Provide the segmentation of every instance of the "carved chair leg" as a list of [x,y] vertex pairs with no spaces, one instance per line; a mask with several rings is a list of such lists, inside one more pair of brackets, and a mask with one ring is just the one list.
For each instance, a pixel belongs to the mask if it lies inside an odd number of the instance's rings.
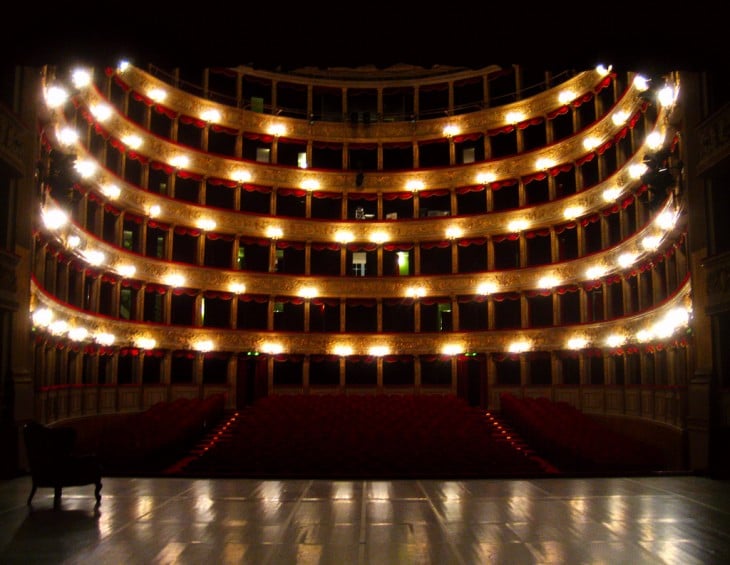
[[31,490],[31,491],[27,500],[27,505],[30,505],[36,491],[37,487],[35,484],[33,484]]
[[62,487],[54,487],[54,506],[59,506],[61,501],[62,491]]
[[99,482],[96,483],[95,490],[95,496],[97,505],[100,504],[101,500],[101,496],[100,492],[102,488],[102,484],[100,480]]

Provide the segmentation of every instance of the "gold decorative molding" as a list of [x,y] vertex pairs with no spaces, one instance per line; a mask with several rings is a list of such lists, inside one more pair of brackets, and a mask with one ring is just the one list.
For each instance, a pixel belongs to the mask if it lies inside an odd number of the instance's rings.
[[[605,142],[614,138],[625,125],[615,125],[610,116],[606,116],[578,134],[563,139],[552,145],[531,151],[489,161],[449,168],[422,169],[406,172],[388,172],[380,171],[375,175],[367,175],[359,192],[396,192],[406,190],[407,181],[414,179],[422,180],[428,189],[476,185],[478,174],[487,171],[494,174],[497,180],[515,179],[541,172],[537,165],[538,159],[549,159],[555,166],[574,162],[590,153],[583,145],[583,140],[588,136],[593,136]],[[122,139],[130,133],[141,137],[146,141],[136,152],[154,160],[168,164],[177,155],[184,153],[191,159],[185,170],[205,177],[231,179],[234,171],[246,167],[252,176],[251,183],[277,187],[300,188],[305,180],[315,178],[319,180],[323,190],[345,192],[354,187],[356,171],[324,171],[284,168],[279,166],[210,155],[202,151],[178,145],[171,141],[151,135],[141,127],[116,111],[102,126],[113,138]],[[613,111],[624,110],[630,115],[638,111],[642,104],[638,89],[631,86]],[[84,100],[87,105],[102,103],[114,106],[93,87],[84,91]],[[661,128],[665,126],[667,112],[661,109],[657,123]],[[55,113],[58,123],[65,125],[65,119],[60,110]],[[390,136],[382,141],[394,141]],[[444,137],[441,130],[437,137]],[[354,142],[353,137],[348,137],[349,141]],[[502,127],[507,123],[502,119]]]
[[[154,205],[160,206],[161,213],[157,220],[178,226],[181,218],[189,220],[207,218],[216,221],[215,232],[260,237],[273,221],[282,227],[285,239],[300,241],[334,241],[336,232],[343,229],[351,231],[357,241],[368,241],[370,232],[387,231],[391,241],[407,241],[442,238],[446,228],[452,226],[460,228],[464,237],[478,237],[510,232],[508,225],[513,220],[528,220],[530,229],[538,229],[565,223],[564,212],[567,207],[580,207],[583,211],[580,216],[591,215],[612,204],[605,201],[603,194],[607,188],[618,189],[620,194],[615,199],[623,198],[640,185],[640,180],[632,178],[629,172],[631,166],[641,164],[646,148],[643,146],[612,175],[596,185],[578,193],[556,200],[514,210],[494,212],[472,216],[452,216],[414,220],[406,223],[387,221],[357,221],[305,219],[286,217],[267,218],[243,212],[216,209],[188,202],[177,201],[140,188],[127,182],[106,169],[99,167],[97,175],[91,180],[83,180],[84,184],[96,185],[99,193],[103,184],[116,184],[122,191],[115,205],[139,215],[147,215],[150,207]],[[74,149],[79,159],[96,161],[94,156],[80,143]],[[387,174],[366,175],[380,185],[387,183]],[[430,179],[428,171],[419,169],[410,176]],[[277,177],[288,176],[291,171],[273,167]],[[440,173],[441,177],[458,174],[454,170]],[[457,182],[449,181],[451,186],[460,186]],[[296,173],[304,176],[304,171]],[[343,197],[350,193],[344,192]]]
[[36,284],[31,283],[31,311],[48,307],[58,319],[66,319],[71,327],[81,326],[86,328],[92,336],[100,332],[111,333],[116,336],[115,346],[123,347],[134,346],[139,338],[155,338],[155,349],[178,350],[191,350],[196,340],[213,340],[215,351],[235,352],[262,351],[266,343],[279,343],[283,353],[306,354],[333,354],[336,345],[351,345],[354,355],[368,355],[371,346],[388,345],[392,354],[425,355],[440,352],[445,344],[459,344],[467,352],[507,352],[511,343],[517,340],[528,340],[532,345],[530,349],[536,351],[566,350],[568,339],[581,335],[591,347],[607,347],[603,341],[610,333],[626,336],[626,344],[637,343],[634,336],[642,329],[651,326],[674,308],[686,308],[691,296],[691,285],[688,278],[684,285],[668,300],[656,308],[634,315],[605,322],[545,328],[433,333],[315,333],[180,327],[149,323],[139,323],[99,316],[78,310],[58,301],[38,288]]
[[[143,94],[154,89],[164,89],[167,94],[163,106],[184,115],[199,117],[204,109],[217,109],[222,119],[216,124],[239,131],[250,131],[265,134],[272,124],[284,124],[289,132],[286,136],[298,139],[316,139],[329,142],[370,142],[377,140],[393,142],[414,141],[443,137],[443,128],[448,124],[458,125],[462,133],[489,131],[509,124],[504,119],[507,113],[518,109],[526,114],[525,120],[543,117],[565,105],[558,100],[558,93],[568,89],[575,94],[575,99],[593,92],[605,77],[595,70],[583,71],[544,91],[519,101],[454,116],[432,118],[414,121],[376,122],[355,128],[348,123],[317,121],[311,124],[308,120],[254,112],[191,94],[134,66],[129,66],[124,72],[116,71],[117,76],[133,91]],[[315,78],[300,78],[289,73],[275,73],[244,68],[238,68],[239,73],[265,78],[278,82],[295,83],[305,86],[325,86],[329,88],[369,88],[413,87],[485,77],[499,68],[494,66],[484,69],[455,72],[421,79],[356,81],[322,80]]]
[[[245,282],[249,293],[259,294],[263,288],[269,295],[297,295],[300,285],[316,285],[319,296],[351,298],[364,297],[406,297],[409,288],[415,285],[425,287],[431,296],[452,296],[476,294],[479,282],[492,281],[498,285],[498,292],[517,292],[541,288],[538,280],[547,274],[558,276],[560,285],[578,284],[586,280],[586,269],[599,265],[605,267],[604,276],[622,272],[618,258],[625,253],[636,255],[635,264],[661,251],[643,249],[641,242],[645,237],[659,235],[664,239],[659,249],[665,248],[683,232],[686,215],[681,213],[671,235],[659,231],[653,222],[648,224],[618,245],[597,253],[552,265],[544,265],[499,271],[487,271],[475,273],[397,277],[393,280],[380,277],[338,277],[276,274],[206,267],[161,260],[130,252],[115,246],[74,224],[56,231],[40,228],[63,248],[71,235],[79,236],[81,244],[65,252],[76,254],[84,263],[83,252],[86,248],[103,252],[108,259],[103,268],[113,272],[122,265],[134,265],[136,269],[135,280],[162,285],[166,275],[174,272],[186,277],[185,287],[228,292],[231,282]],[[670,196],[659,213],[674,210],[674,202]],[[47,207],[55,206],[53,198],[47,197]]]

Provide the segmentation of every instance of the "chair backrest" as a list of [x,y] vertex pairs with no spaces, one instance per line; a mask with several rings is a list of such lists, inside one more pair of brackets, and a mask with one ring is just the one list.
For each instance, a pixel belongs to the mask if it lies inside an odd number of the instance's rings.
[[37,422],[29,422],[23,427],[24,441],[31,472],[42,469],[59,462],[69,456],[74,446],[76,438],[76,432],[73,428],[65,427],[51,428]]

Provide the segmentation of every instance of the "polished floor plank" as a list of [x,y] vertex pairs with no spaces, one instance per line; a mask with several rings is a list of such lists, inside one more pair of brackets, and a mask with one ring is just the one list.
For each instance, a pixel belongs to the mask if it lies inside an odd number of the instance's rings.
[[28,476],[0,481],[0,564],[195,564],[204,563],[273,565],[326,564],[340,565],[437,564],[589,564],[708,565],[728,563],[730,555],[730,482],[697,476],[440,480],[287,480],[105,477],[101,504],[96,507],[91,486],[66,488],[59,508],[54,508],[52,489],[38,489],[31,506],[25,505],[31,482]]

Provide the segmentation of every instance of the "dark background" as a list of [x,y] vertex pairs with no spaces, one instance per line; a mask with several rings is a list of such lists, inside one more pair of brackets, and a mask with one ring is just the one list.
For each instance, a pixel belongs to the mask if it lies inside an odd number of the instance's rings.
[[705,70],[730,68],[726,61],[729,52],[725,19],[714,6],[693,1],[675,6],[644,2],[542,2],[535,6],[530,2],[502,4],[490,2],[340,2],[332,6],[320,3],[243,2],[172,3],[146,2],[65,3],[6,6],[0,39],[5,63],[31,65],[81,63],[113,66],[122,58],[144,68],[148,63],[165,68],[196,68],[243,65],[284,70],[307,66],[326,67],[373,65],[382,68],[401,63],[429,67],[437,65],[477,67],[518,64],[557,70],[590,68],[599,63],[611,64],[618,69],[660,73],[671,70]]

